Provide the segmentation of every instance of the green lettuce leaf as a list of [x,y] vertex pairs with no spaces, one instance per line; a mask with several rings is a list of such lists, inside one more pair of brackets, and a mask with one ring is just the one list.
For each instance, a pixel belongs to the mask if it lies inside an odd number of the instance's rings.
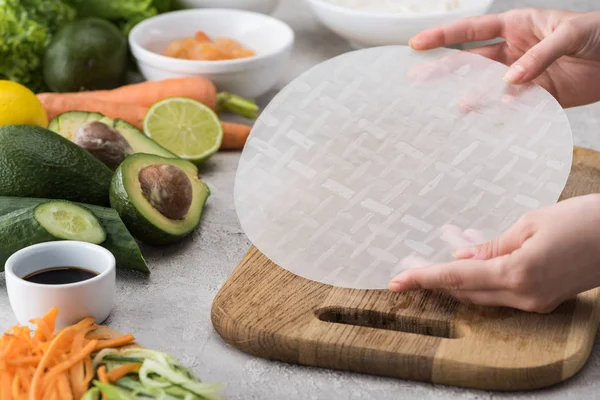
[[75,19],[76,14],[75,9],[65,2],[60,0],[0,0],[0,79],[6,79],[18,82],[28,87],[36,93],[46,89],[44,82],[41,64],[46,46],[49,44],[52,34],[64,25]]
[[77,10],[78,18],[95,17],[106,19],[116,24],[121,29],[124,34],[128,34],[132,27],[139,22],[143,20],[172,9],[172,0],[122,0],[118,1],[112,0],[70,0]]

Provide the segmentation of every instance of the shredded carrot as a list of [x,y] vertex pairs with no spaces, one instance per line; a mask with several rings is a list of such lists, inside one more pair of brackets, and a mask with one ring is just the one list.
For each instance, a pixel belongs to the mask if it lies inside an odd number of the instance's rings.
[[59,333],[55,339],[52,342],[38,365],[34,375],[30,390],[30,400],[38,400],[42,398],[42,385],[43,375],[53,355],[60,347],[65,339],[70,339],[73,335],[74,331],[74,327],[67,327]]
[[0,379],[0,397],[2,400],[7,399],[9,400],[12,399],[12,390],[11,384],[12,378],[9,372],[3,372]]
[[93,364],[91,358],[85,360],[84,365],[85,372],[84,373],[84,386],[85,388],[89,387],[89,386],[92,381],[94,377],[94,373]]
[[97,369],[97,370],[98,379],[103,383],[109,383],[108,377],[107,376],[106,367],[103,365]]
[[113,383],[119,380],[124,377],[128,374],[132,372],[137,372],[141,368],[141,364],[135,363],[129,363],[116,368],[107,373],[107,377],[109,382]]
[[72,393],[67,374],[64,373],[59,375],[57,380],[58,390],[59,396],[61,400],[73,400],[73,393]]
[[[86,388],[82,386],[84,374],[84,362],[80,361],[73,366],[69,371],[69,375],[70,383],[74,398],[79,399],[85,394]],[[79,332],[74,339],[71,350],[72,353],[76,353],[81,351],[83,349],[85,337],[85,332]]]
[[81,361],[87,357],[91,355],[98,343],[97,341],[90,341],[81,351],[76,354],[72,355],[68,360],[61,363],[57,365],[51,369],[47,372],[46,379],[51,380],[55,377],[67,371]]
[[108,334],[92,334],[94,333],[86,335],[86,338],[91,340],[95,339],[96,340],[102,340],[111,339],[112,337],[112,335]]
[[[66,400],[79,399],[84,396],[89,387],[94,376],[92,361],[92,353],[102,348],[115,347],[130,343],[135,340],[131,334],[107,340],[103,335],[93,335],[97,327],[93,318],[87,318],[72,326],[65,328],[56,335],[55,331],[58,310],[53,308],[44,316],[32,321],[37,327],[33,331],[26,326],[14,326],[0,337],[0,400]],[[118,368],[110,375],[114,378],[129,373],[124,369]],[[107,374],[104,369],[104,380]],[[136,370],[132,366],[130,371]]]
[[93,350],[96,352],[103,349],[110,348],[115,348],[123,346],[131,343],[135,341],[135,337],[130,334],[122,336],[113,339],[105,340],[97,342],[96,348]]

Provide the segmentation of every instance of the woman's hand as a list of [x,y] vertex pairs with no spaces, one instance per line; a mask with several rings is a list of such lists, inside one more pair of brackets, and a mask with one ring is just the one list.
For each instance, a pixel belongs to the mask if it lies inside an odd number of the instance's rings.
[[467,42],[490,40],[500,37],[505,38],[504,42],[469,50],[469,51],[511,66],[506,73],[505,80],[515,84],[533,81],[548,90],[565,108],[589,104],[600,100],[600,12],[580,13],[560,10],[540,9],[517,9],[501,14],[468,18],[422,32],[411,39],[411,46],[418,51]]
[[500,237],[482,245],[458,249],[454,255],[461,260],[443,264],[417,268],[406,271],[394,278],[389,288],[395,292],[418,289],[429,289],[445,291],[460,300],[488,306],[506,306],[523,310],[544,313],[552,311],[565,300],[577,294],[600,285],[600,193],[574,198],[528,213]]

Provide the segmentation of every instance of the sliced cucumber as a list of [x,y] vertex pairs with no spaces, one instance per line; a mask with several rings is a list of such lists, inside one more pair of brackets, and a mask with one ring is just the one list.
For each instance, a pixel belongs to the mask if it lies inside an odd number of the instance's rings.
[[[91,211],[99,220],[107,235],[106,239],[101,245],[113,253],[117,262],[117,268],[122,269],[131,269],[145,273],[149,273],[148,268],[138,245],[127,229],[116,211],[110,208],[84,204],[74,203]],[[0,220],[7,214],[26,208],[33,208],[38,205],[51,201],[50,199],[6,197],[0,196]],[[8,226],[0,224],[0,237],[5,237],[4,231],[9,229]],[[0,272],[3,271],[4,263],[0,262]],[[0,247],[4,247],[4,242],[0,240]]]
[[68,240],[77,240],[97,244],[103,243],[106,239],[106,234],[98,220],[91,211],[87,210],[82,207],[66,201],[51,201],[37,206],[34,210],[34,217],[40,225],[56,238]]
[[[93,240],[92,243],[99,244],[105,240],[106,233],[94,215],[82,207],[65,201],[51,201],[34,206],[14,211],[0,217],[0,265],[3,271],[6,260],[17,251],[23,248],[34,244],[65,239],[86,241]],[[85,215],[88,222],[82,222],[77,218],[77,222],[73,223],[74,219],[69,216],[78,216]],[[73,233],[77,230],[81,230],[79,234]],[[64,218],[60,223],[56,219]]]

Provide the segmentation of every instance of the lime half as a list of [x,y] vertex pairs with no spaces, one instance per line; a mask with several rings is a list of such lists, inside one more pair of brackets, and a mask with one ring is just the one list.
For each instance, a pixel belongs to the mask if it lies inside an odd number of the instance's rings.
[[209,107],[197,101],[188,98],[172,97],[158,102],[152,105],[144,120],[144,131],[147,136],[181,158],[197,163],[204,161],[218,151],[221,145],[223,138],[222,126],[218,117]]

